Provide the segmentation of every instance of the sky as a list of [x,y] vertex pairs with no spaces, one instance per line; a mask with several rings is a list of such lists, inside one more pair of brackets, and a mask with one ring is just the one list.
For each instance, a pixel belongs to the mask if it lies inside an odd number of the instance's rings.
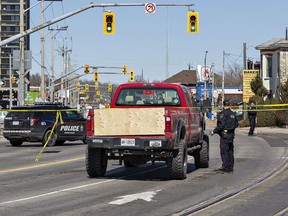
[[[103,35],[103,7],[92,8],[50,26],[49,28],[58,29],[63,26],[68,26],[67,31],[59,31],[55,36],[54,50],[55,78],[60,77],[63,70],[61,51],[63,46],[70,50],[72,67],[76,69],[88,64],[92,66],[119,67],[127,65],[128,71],[134,70],[136,75],[143,75],[145,80],[153,81],[154,80],[161,81],[178,73],[183,70],[193,69],[197,69],[197,65],[204,65],[206,50],[206,65],[214,64],[214,73],[221,74],[223,69],[223,51],[226,53],[224,57],[224,65],[225,71],[231,65],[236,64],[243,65],[243,43],[247,44],[247,57],[256,61],[260,59],[260,52],[255,47],[273,38],[285,38],[285,32],[288,25],[287,0],[196,0],[192,1],[184,0],[155,0],[150,2],[156,3],[156,12],[152,14],[145,13],[145,6],[109,7],[104,9],[113,11],[116,15],[116,35]],[[45,21],[51,20],[68,13],[89,5],[92,0],[62,0],[64,1],[45,2]],[[195,4],[190,10],[199,11],[199,33],[195,34],[187,33],[186,27],[188,7],[184,6],[157,7],[157,3],[162,4],[166,3],[173,4]],[[30,34],[30,40],[33,59],[31,73],[41,73],[41,31]],[[119,83],[126,83],[129,77],[121,75],[121,69],[99,68],[99,82]],[[51,39],[49,31],[45,27],[45,65],[47,73],[51,75]],[[30,27],[41,24],[41,4],[30,9]],[[149,3],[143,1],[135,0],[131,1],[103,0],[94,3]],[[93,74],[81,77],[82,80],[93,80]],[[115,72],[120,74],[101,74],[101,72]],[[39,2],[36,0],[31,0],[31,6]],[[83,68],[76,72],[83,75]]]

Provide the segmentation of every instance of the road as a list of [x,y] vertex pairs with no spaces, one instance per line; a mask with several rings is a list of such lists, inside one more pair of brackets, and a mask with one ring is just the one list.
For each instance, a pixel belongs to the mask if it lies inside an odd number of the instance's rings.
[[[193,157],[189,158],[188,174],[186,180],[168,180],[166,173],[166,167],[164,163],[149,164],[135,168],[127,168],[118,165],[116,161],[110,162],[105,177],[93,179],[87,176],[84,159],[86,147],[82,142],[70,142],[60,146],[46,148],[38,163],[34,161],[41,149],[41,143],[24,143],[22,147],[13,147],[4,139],[0,139],[0,215],[42,216],[49,215],[107,215],[225,215],[272,215],[280,212],[288,207],[287,166],[287,154],[288,136],[284,135],[259,134],[258,136],[248,137],[246,133],[238,130],[235,141],[235,171],[231,174],[220,174],[213,171],[221,166],[219,154],[219,136],[210,137],[210,169],[195,169]],[[204,208],[198,206],[205,206],[205,202],[212,201],[218,197],[224,200]],[[223,199],[224,194],[236,194],[227,198]]]

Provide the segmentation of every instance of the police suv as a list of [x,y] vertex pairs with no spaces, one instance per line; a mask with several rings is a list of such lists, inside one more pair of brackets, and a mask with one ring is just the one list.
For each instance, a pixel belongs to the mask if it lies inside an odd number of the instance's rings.
[[[44,104],[38,104],[26,106],[20,106],[14,107],[9,111],[4,120],[3,136],[10,141],[11,146],[21,146],[24,141],[33,142],[40,142],[44,145],[50,136],[47,146],[61,145],[66,141],[71,141],[82,140],[85,144],[86,134],[86,119],[74,109],[67,106],[63,106],[60,104]],[[53,131],[53,128],[58,116],[58,120]]]

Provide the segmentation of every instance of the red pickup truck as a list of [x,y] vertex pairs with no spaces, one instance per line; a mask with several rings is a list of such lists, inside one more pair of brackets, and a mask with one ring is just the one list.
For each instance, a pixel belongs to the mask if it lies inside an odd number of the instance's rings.
[[188,155],[194,156],[194,159],[196,168],[208,168],[209,164],[209,138],[204,132],[204,123],[203,116],[199,110],[189,88],[185,86],[177,84],[159,83],[132,83],[119,85],[115,92],[109,109],[101,109],[89,110],[87,121],[87,132],[86,171],[90,177],[99,177],[104,176],[106,172],[108,159],[118,160],[121,165],[123,161],[126,167],[132,167],[145,164],[151,160],[153,164],[157,161],[165,161],[168,168],[168,174],[170,179],[185,179],[187,172],[187,161]]

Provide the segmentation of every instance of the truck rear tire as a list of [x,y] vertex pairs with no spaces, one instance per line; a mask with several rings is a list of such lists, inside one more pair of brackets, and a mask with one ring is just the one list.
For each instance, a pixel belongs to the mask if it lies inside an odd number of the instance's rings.
[[209,149],[208,144],[204,139],[202,145],[202,146],[200,150],[195,151],[194,155],[195,167],[198,168],[208,168],[209,166]]
[[96,177],[102,177],[105,175],[107,168],[107,163],[108,161],[107,156],[104,149],[96,148],[87,148],[86,151],[86,159],[85,161],[87,174],[91,177],[93,178]]
[[188,159],[187,150],[187,146],[184,139],[181,139],[179,143],[179,151],[176,157],[168,158],[166,162],[168,169],[168,174],[171,179],[185,179],[187,174],[187,157]]

